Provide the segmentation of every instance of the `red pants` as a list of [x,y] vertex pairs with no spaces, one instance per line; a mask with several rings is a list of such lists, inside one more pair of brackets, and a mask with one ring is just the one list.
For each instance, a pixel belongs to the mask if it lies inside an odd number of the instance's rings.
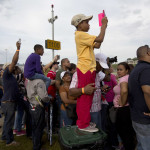
[[[78,99],[77,97],[77,105],[76,110],[78,118],[77,123],[78,127],[82,129],[83,128],[84,128],[88,127],[91,120],[90,111],[92,103],[93,97],[94,94],[90,95],[86,95],[85,94],[81,95]],[[91,72],[89,71],[84,74],[77,68],[78,84],[78,88],[82,88],[91,83],[95,83],[96,72],[95,71]]]

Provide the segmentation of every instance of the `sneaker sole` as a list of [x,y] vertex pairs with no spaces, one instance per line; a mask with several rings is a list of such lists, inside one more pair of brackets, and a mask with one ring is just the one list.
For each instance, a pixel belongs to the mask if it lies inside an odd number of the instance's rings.
[[16,136],[22,136],[27,134],[18,134],[20,135],[16,134]]
[[78,128],[79,130],[89,132],[98,132],[98,128],[97,130],[90,130],[82,129]]

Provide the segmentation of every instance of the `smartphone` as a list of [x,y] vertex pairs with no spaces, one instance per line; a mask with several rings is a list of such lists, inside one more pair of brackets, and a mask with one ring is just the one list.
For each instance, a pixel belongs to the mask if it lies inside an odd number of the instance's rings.
[[19,38],[18,42],[21,44],[21,38]]
[[105,11],[103,9],[103,13],[98,14],[99,26],[102,26],[102,21],[101,23],[102,20],[105,16]]

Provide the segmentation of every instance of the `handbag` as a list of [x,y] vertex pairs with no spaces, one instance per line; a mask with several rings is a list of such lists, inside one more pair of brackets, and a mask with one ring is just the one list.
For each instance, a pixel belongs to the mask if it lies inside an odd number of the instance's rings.
[[109,109],[109,116],[112,123],[116,123],[116,120],[118,108],[117,108],[113,106]]

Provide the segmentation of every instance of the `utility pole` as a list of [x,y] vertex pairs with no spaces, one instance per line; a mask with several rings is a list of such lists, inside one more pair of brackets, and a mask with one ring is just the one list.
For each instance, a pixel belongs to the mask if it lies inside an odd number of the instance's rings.
[[[48,138],[50,142],[50,145],[52,145],[52,120],[53,106],[54,105],[50,104],[49,111],[48,127]],[[52,9],[51,13],[52,11],[52,18],[48,19],[49,23],[53,24],[52,25],[52,49],[53,47],[52,52],[52,59],[54,59],[54,21],[59,17],[55,16],[54,18],[54,9],[53,11],[54,6],[52,3],[51,7]]]
[[[52,40],[54,40],[54,21],[59,17],[57,16],[54,17],[54,9],[53,11],[54,5],[52,3],[51,7],[52,9],[51,13],[52,11],[52,18],[48,19],[49,23],[53,24],[52,25]],[[54,57],[54,49],[52,49],[52,60]]]

